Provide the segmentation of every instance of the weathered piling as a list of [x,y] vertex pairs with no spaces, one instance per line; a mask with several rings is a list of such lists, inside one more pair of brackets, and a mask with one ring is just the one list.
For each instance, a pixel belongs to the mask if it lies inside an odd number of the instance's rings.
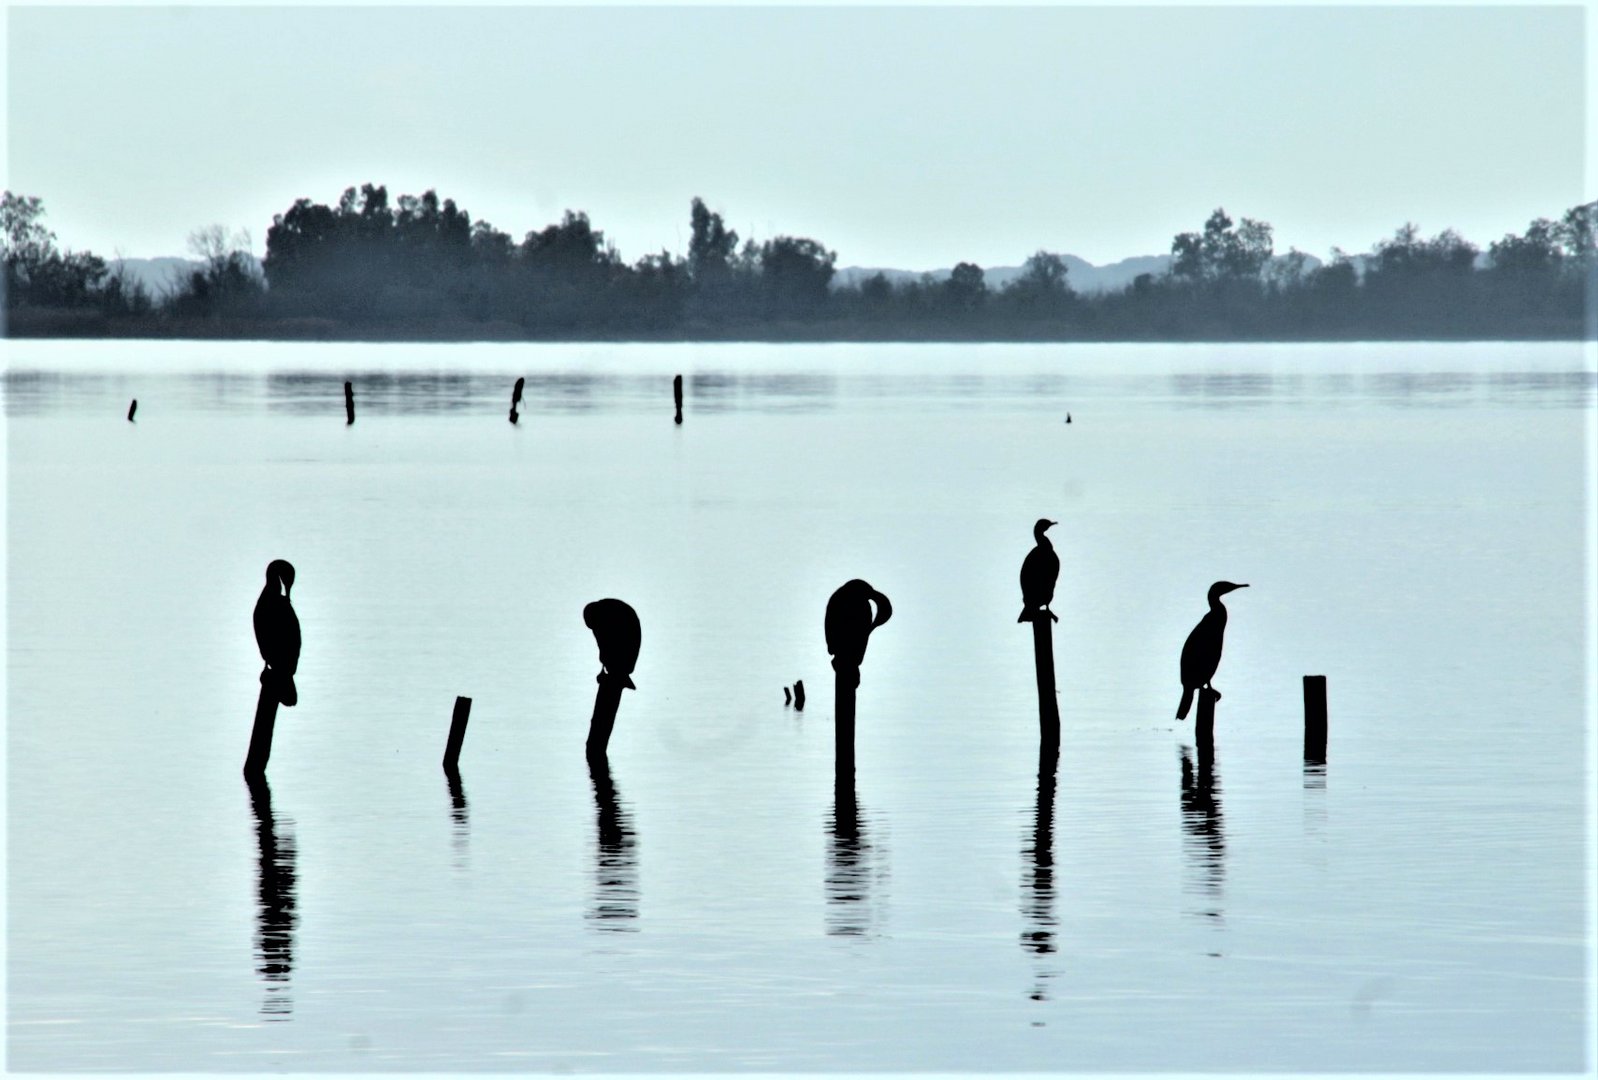
[[355,421],[355,410],[353,389],[352,382],[346,381],[344,384],[344,390],[347,421],[347,425],[352,425]]
[[792,702],[792,693],[790,688],[785,686],[784,689],[784,701],[785,707],[790,706]]
[[525,382],[525,377],[518,377],[513,387],[513,392],[509,414],[509,420],[512,424],[516,424],[519,418],[518,407],[522,401]]
[[805,692],[802,680],[797,680],[793,688],[793,699],[796,710],[803,711],[805,704]]
[[270,755],[276,716],[280,701],[280,695],[273,675],[269,670],[262,673],[261,684],[247,756],[243,768],[243,773],[247,780],[263,779]]
[[1213,745],[1214,706],[1220,695],[1213,690],[1202,686],[1197,692],[1197,710],[1195,722],[1195,736],[1201,750]]
[[677,374],[673,381],[673,393],[675,405],[675,413],[674,422],[679,425],[683,422],[682,406],[683,402],[683,380],[681,374]]
[[1032,620],[1039,713],[1040,735],[1043,740],[1059,742],[1060,725],[1052,643],[1052,619],[1040,617]]
[[131,400],[126,419],[130,422],[133,422],[138,404],[137,399],[135,398]]
[[637,689],[630,676],[635,666],[641,642],[641,625],[635,610],[623,600],[607,598],[585,605],[583,612],[584,622],[593,632],[599,651],[602,668],[596,679],[598,687],[586,745],[587,756],[592,759],[605,757],[623,689]]
[[442,764],[445,771],[454,771],[457,767],[466,732],[472,699],[464,696],[457,696]]
[[1324,764],[1326,757],[1327,731],[1327,678],[1323,675],[1304,675],[1303,680],[1304,720],[1304,758],[1308,763]]
[[827,645],[835,672],[835,754],[838,768],[853,768],[856,689],[860,680],[860,669],[870,633],[891,619],[892,608],[888,598],[861,579],[853,579],[834,591],[827,604],[824,626]]

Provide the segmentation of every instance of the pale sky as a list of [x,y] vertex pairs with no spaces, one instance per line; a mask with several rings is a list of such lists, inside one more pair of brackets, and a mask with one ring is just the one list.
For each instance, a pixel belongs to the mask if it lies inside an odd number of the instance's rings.
[[808,236],[839,252],[839,264],[931,269],[961,261],[1014,266],[1039,247],[1101,262],[1168,251],[1174,233],[1198,228],[1213,207],[1272,223],[1278,249],[1363,251],[1408,220],[1428,235],[1451,225],[1480,246],[1596,196],[1585,179],[1587,18],[1583,7],[585,7],[9,7],[6,15],[6,188],[42,198],[61,245],[111,256],[185,255],[190,231],[213,224],[248,230],[259,253],[274,215],[302,196],[332,204],[345,186],[383,182],[392,197],[431,189],[516,237],[583,209],[630,261],[661,249],[686,252],[690,199],[699,195],[744,237]]

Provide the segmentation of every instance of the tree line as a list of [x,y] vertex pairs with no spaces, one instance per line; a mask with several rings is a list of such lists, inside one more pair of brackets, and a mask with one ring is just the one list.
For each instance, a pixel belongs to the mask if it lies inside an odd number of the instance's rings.
[[40,199],[6,192],[0,204],[7,334],[503,339],[603,338],[1171,340],[1406,338],[1578,338],[1592,333],[1588,312],[1598,311],[1597,202],[1580,205],[1480,248],[1449,229],[1427,238],[1408,223],[1357,256],[1335,248],[1325,262],[1295,250],[1278,255],[1270,224],[1214,210],[1200,229],[1173,237],[1168,269],[1109,292],[1078,293],[1061,255],[1039,249],[1003,287],[990,287],[980,266],[962,261],[947,276],[894,281],[882,274],[840,288],[834,284],[837,254],[813,238],[743,239],[698,197],[690,205],[690,242],[685,256],[663,250],[629,263],[580,210],[518,240],[431,191],[391,200],[384,185],[348,187],[333,206],[302,198],[272,219],[263,260],[252,254],[248,235],[213,226],[190,236],[196,265],[156,295],[98,254],[58,250]]

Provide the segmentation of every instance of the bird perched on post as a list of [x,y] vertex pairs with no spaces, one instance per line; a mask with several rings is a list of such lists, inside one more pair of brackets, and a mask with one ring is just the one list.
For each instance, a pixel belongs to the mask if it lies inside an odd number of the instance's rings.
[[1020,583],[1023,596],[1023,610],[1017,622],[1035,621],[1044,614],[1057,623],[1058,618],[1049,608],[1054,593],[1059,571],[1059,559],[1050,542],[1043,533],[1057,522],[1039,518],[1035,524],[1033,531],[1035,546],[1024,559],[1020,573]]
[[1176,716],[1179,720],[1187,717],[1195,690],[1206,689],[1221,697],[1210,683],[1220,661],[1228,612],[1219,600],[1222,595],[1248,585],[1219,581],[1213,584],[1208,591],[1209,610],[1189,634],[1182,651],[1180,667],[1183,690]]
[[835,672],[852,672],[853,685],[859,685],[859,670],[870,633],[888,621],[892,614],[892,607],[887,597],[862,580],[854,578],[838,588],[829,599],[826,610],[824,625],[827,646]]
[[295,570],[287,560],[277,559],[267,564],[265,584],[253,612],[253,624],[258,647],[265,664],[260,679],[264,686],[271,680],[280,703],[291,708],[298,701],[294,678],[301,649],[300,626],[290,600],[290,592],[295,579]]
[[593,633],[597,643],[603,670],[595,679],[602,683],[608,680],[628,689],[637,689],[630,676],[636,664],[641,642],[641,625],[635,610],[627,603],[618,599],[607,598],[588,603],[583,610],[583,620]]

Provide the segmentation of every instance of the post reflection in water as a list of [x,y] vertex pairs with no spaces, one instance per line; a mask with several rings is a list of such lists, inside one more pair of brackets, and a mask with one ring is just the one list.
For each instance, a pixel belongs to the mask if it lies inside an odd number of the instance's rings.
[[468,805],[458,768],[445,768],[445,775],[451,804],[452,840],[455,868],[462,869],[466,868],[469,840],[469,828]]
[[589,766],[594,789],[597,809],[596,885],[594,902],[586,917],[595,923],[597,929],[607,931],[636,931],[640,896],[638,880],[637,842],[628,813],[623,809],[610,775],[608,760],[602,755],[589,757]]
[[293,932],[296,921],[295,866],[296,848],[291,834],[278,835],[268,784],[263,774],[248,781],[258,843],[258,883],[255,955],[264,990],[261,1014],[267,1021],[286,1021],[292,1017],[290,989],[293,958]]
[[1200,906],[1195,913],[1220,925],[1223,919],[1222,903],[1224,880],[1225,837],[1221,806],[1219,777],[1211,744],[1201,741],[1197,751],[1196,769],[1192,749],[1186,746],[1181,747],[1181,800],[1183,844],[1194,879],[1188,891],[1198,894]]
[[878,937],[872,902],[873,877],[881,873],[877,848],[873,845],[863,824],[856,795],[853,765],[841,764],[835,770],[835,797],[833,811],[828,822],[829,840],[825,881],[827,908],[827,931],[828,936]]
[[1047,1001],[1047,981],[1056,973],[1047,959],[1058,951],[1055,939],[1058,920],[1055,914],[1054,860],[1052,847],[1054,802],[1058,760],[1058,743],[1045,739],[1040,747],[1035,817],[1030,846],[1022,849],[1024,862],[1021,909],[1024,921],[1020,939],[1022,949],[1038,958],[1037,981],[1029,997],[1036,1001]]

